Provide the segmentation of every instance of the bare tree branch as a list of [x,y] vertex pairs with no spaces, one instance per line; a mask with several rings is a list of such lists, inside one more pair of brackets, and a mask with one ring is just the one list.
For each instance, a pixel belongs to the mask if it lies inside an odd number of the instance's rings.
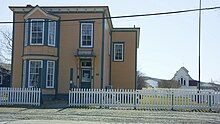
[[8,28],[4,27],[4,31],[3,28],[0,30],[0,38],[2,38],[2,40],[0,40],[0,47],[1,45],[0,54],[0,61],[3,62],[7,62],[5,63],[11,62],[12,46],[12,34],[9,30]]
[[137,71],[136,80],[136,88],[139,89],[143,89],[141,88],[146,87],[145,77],[144,73],[140,72],[142,71]]

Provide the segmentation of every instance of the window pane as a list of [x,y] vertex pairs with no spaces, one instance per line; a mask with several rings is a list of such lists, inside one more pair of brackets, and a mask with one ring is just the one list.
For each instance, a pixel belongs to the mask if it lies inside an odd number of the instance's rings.
[[25,21],[25,47],[28,43],[29,39],[28,40],[28,35],[29,29],[28,31],[29,27],[29,23],[28,22],[30,21]]
[[42,20],[37,20],[35,19],[30,21],[32,22],[31,25],[31,44],[42,44],[43,42],[43,32],[44,34],[43,30],[44,26],[44,22],[41,22],[44,20],[40,19]]
[[42,61],[38,60],[40,61],[36,60],[32,61],[34,60],[30,60],[29,69],[30,70],[29,73],[29,82],[28,80],[29,84],[28,86],[31,87],[37,87],[40,82],[40,74],[41,74],[40,70],[42,67]]
[[115,43],[114,46],[114,61],[123,61],[123,44],[121,43]]
[[55,45],[56,33],[56,22],[52,21],[54,22],[49,22],[48,25],[48,45],[50,45],[54,46]]
[[92,47],[92,46],[93,38],[92,40],[93,36],[93,23],[82,23],[81,26],[81,46],[84,47]]
[[49,88],[53,88],[54,86],[54,76],[55,66],[55,62],[53,61],[48,61],[47,64],[47,74],[46,78],[47,76],[46,87]]

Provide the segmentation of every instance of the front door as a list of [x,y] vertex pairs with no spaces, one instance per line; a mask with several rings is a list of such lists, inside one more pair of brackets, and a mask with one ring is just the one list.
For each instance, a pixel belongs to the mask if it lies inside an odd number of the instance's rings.
[[91,73],[92,75],[91,70],[91,61],[87,60],[83,60],[85,61],[81,61],[81,88],[87,88],[85,89],[91,88]]
[[91,69],[82,69],[81,78],[81,88],[91,88]]

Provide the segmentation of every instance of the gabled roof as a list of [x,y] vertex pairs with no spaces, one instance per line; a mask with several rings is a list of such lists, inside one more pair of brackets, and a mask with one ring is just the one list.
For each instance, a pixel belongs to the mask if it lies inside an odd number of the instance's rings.
[[189,72],[184,66],[179,69],[180,70],[184,70],[187,74]]
[[53,18],[57,20],[59,19],[59,17],[54,15],[52,15],[47,12],[41,8],[37,5],[38,6],[36,6],[29,11],[24,17],[26,19],[33,14],[38,11],[42,13],[44,15],[49,18]]
[[10,71],[11,69],[11,64],[4,63],[0,63],[0,68],[3,68]]
[[187,73],[188,76],[189,76],[189,80],[194,80],[192,78],[188,73],[189,72],[184,66],[182,67],[175,73],[173,79],[172,77],[172,81],[181,69],[182,70]]
[[10,74],[11,72],[10,67],[11,65],[10,64],[0,63],[0,74]]

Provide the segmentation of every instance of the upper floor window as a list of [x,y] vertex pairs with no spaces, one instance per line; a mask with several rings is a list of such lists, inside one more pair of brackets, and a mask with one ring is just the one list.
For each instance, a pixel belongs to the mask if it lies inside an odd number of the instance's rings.
[[124,59],[124,50],[123,45],[125,44],[121,43],[114,43],[114,56],[113,57],[114,61],[123,61]]
[[80,46],[83,47],[93,47],[93,23],[81,23],[81,39]]
[[43,61],[41,60],[30,60],[29,63],[29,74],[28,78],[29,76],[28,83],[28,87],[37,87],[39,84],[41,79],[40,78],[41,74],[41,70],[43,66]]
[[53,61],[47,61],[47,69],[46,84],[46,88],[54,88],[54,79],[55,75],[54,77],[55,71],[55,62]]
[[25,22],[25,26],[24,31],[25,29],[25,34],[24,39],[25,45],[26,47],[29,41],[29,23],[30,25],[29,20],[26,20]]
[[184,86],[186,85],[186,80],[185,79],[181,77],[179,81],[183,87]]
[[33,45],[43,45],[44,33],[44,19],[31,19],[31,23],[30,30],[31,31],[30,34],[30,44]]
[[48,24],[48,45],[51,46],[55,46],[56,32],[56,22],[54,21],[49,21]]
[[0,75],[0,84],[3,84],[3,77],[4,76]]

